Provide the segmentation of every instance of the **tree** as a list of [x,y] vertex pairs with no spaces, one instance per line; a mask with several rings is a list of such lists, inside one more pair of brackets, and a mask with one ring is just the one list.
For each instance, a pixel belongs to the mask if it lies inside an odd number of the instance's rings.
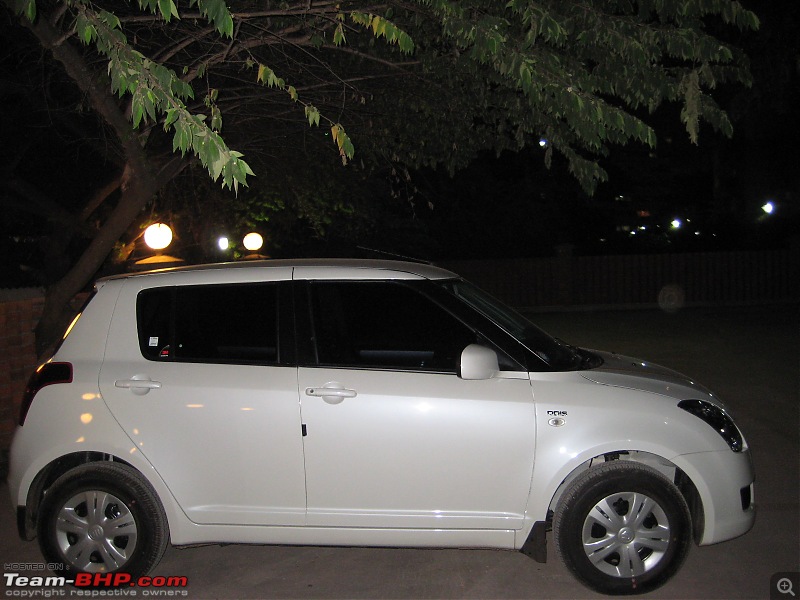
[[[72,216],[78,232],[92,215],[104,215],[79,259],[47,291],[45,311],[36,336],[40,351],[60,328],[68,302],[93,276],[118,239],[163,186],[195,159],[224,187],[237,191],[256,172],[265,178],[284,147],[323,141],[346,165],[356,159],[362,169],[378,163],[460,167],[483,149],[518,149],[546,139],[545,163],[549,166],[554,151],[563,156],[575,177],[588,192],[607,176],[597,161],[610,145],[634,140],[654,146],[657,135],[644,119],[664,101],[682,104],[681,118],[692,141],[697,142],[702,121],[730,135],[730,121],[709,94],[721,82],[750,83],[747,62],[741,52],[708,33],[707,24],[713,21],[745,29],[758,27],[757,17],[734,0],[514,0],[504,3],[486,1],[412,0],[387,2],[315,0],[272,2],[237,0],[228,8],[223,0],[192,0],[179,7],[174,0],[139,0],[137,7],[121,0],[5,0],[22,23],[65,72],[114,138],[115,156],[99,187]],[[239,152],[229,148],[225,140],[233,141]]]

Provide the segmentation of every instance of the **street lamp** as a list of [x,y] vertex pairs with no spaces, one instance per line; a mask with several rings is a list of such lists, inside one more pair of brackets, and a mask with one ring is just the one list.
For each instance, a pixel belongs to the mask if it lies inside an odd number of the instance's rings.
[[249,253],[242,257],[244,260],[261,260],[269,258],[269,256],[265,255],[260,252],[264,243],[264,238],[259,234],[255,232],[251,232],[244,236],[243,245]]
[[259,234],[255,232],[251,232],[244,236],[243,243],[244,247],[251,252],[255,252],[261,249],[263,245],[263,237]]
[[139,271],[157,268],[162,268],[176,266],[184,262],[183,259],[160,253],[172,242],[173,236],[172,230],[168,225],[161,223],[154,223],[146,228],[143,236],[145,244],[151,249],[156,251],[154,255],[146,257],[136,261],[131,265],[131,269],[135,271]]
[[162,250],[170,244],[173,236],[171,228],[167,225],[162,223],[154,223],[147,227],[144,233],[144,241],[147,246],[154,250]]

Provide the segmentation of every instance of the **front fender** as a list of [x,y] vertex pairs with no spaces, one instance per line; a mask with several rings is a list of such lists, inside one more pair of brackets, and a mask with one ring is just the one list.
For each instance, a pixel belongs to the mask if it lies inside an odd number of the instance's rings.
[[575,473],[587,467],[587,462],[602,455],[627,451],[647,453],[663,463],[663,471],[667,471],[679,455],[693,453],[730,451],[726,443],[710,426],[677,406],[679,399],[646,391],[608,386],[589,381],[575,373],[536,374],[532,385],[536,407],[536,459],[526,516],[529,523],[546,519],[554,497],[562,483]]

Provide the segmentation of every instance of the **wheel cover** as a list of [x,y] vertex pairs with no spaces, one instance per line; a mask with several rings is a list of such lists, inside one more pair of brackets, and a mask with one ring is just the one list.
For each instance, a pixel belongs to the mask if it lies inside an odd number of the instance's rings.
[[86,572],[108,572],[118,570],[129,561],[135,551],[137,539],[137,524],[128,506],[114,495],[103,491],[92,490],[79,493],[64,503],[57,516],[55,532],[58,547],[67,562],[75,569]]
[[637,492],[620,492],[605,497],[593,506],[583,523],[582,534],[583,549],[590,562],[600,571],[613,577],[628,578],[640,576],[652,570],[664,557],[670,545],[670,525],[664,509],[654,500],[648,496]]

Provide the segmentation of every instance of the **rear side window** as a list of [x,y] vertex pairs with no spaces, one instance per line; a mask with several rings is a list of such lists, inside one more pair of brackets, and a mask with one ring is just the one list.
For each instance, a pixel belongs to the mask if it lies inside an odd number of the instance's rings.
[[278,285],[273,283],[260,284],[217,285],[156,288],[140,292],[137,301],[137,321],[140,351],[148,360],[164,361],[252,364],[276,364],[280,362],[279,350]]

